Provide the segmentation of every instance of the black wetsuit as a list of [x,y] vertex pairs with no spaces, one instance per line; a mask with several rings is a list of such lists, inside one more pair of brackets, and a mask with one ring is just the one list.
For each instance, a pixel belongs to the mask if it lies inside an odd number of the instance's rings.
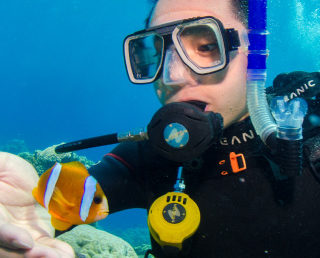
[[[235,124],[224,131],[224,135],[220,142],[214,145],[199,158],[184,164],[184,175],[186,187],[186,193],[198,204],[201,214],[201,222],[199,228],[186,247],[185,252],[181,257],[215,257],[219,258],[248,257],[256,258],[263,257],[294,258],[303,258],[320,257],[320,183],[305,161],[302,175],[286,180],[277,179],[266,158],[261,140],[255,133],[249,118],[244,121]],[[130,208],[144,208],[149,209],[155,199],[172,190],[176,181],[178,164],[166,160],[157,155],[145,141],[138,143],[121,143],[99,163],[91,168],[90,172],[100,183],[108,199],[111,213]],[[229,156],[231,152],[237,154],[243,154],[247,168],[237,172],[232,169]],[[320,143],[320,133],[311,130],[305,140],[309,138],[308,143],[313,152],[318,148],[314,145]],[[166,257],[156,242],[152,241],[153,250],[157,257]],[[244,168],[244,163],[240,155],[239,166]]]

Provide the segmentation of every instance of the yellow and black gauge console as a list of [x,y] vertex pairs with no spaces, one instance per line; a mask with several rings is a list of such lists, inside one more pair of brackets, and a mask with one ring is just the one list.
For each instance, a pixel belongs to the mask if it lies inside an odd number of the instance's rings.
[[187,194],[180,192],[168,192],[168,193],[156,199],[149,210],[148,219],[148,226],[151,234],[155,241],[162,247],[170,247],[182,249],[182,243],[193,235],[199,227],[200,221],[200,211],[197,205]]

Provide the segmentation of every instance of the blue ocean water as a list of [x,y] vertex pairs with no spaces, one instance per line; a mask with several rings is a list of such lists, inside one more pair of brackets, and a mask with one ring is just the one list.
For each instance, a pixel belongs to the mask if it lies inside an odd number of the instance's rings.
[[[0,2],[0,87],[1,91],[0,106],[0,147],[13,139],[24,140],[29,150],[43,149],[54,144],[115,132],[119,132],[147,125],[155,111],[160,107],[151,85],[132,85],[127,79],[122,52],[122,41],[126,35],[144,27],[144,20],[148,13],[150,7],[147,1],[132,1],[126,0],[116,1],[54,0],[12,0]],[[268,62],[268,86],[278,73],[297,70],[320,71],[320,0],[270,0],[268,4],[268,47],[270,51]],[[146,211],[136,209],[111,215],[98,225],[111,231],[120,228],[146,226]],[[113,146],[107,146],[77,152],[96,162]]]
[[268,59],[268,85],[271,85],[272,81],[276,75],[282,72],[288,72],[297,70],[310,71],[320,71],[320,50],[319,46],[320,36],[320,2],[316,0],[268,0],[268,29],[269,33],[268,40],[268,48],[270,51],[270,55]]
[[[95,0],[97,1],[73,0],[68,1],[60,0],[12,0],[8,1],[0,1],[0,87],[1,91],[0,108],[0,147],[14,139],[22,139],[29,150],[42,149],[59,143],[116,132],[120,132],[147,125],[153,114],[160,106],[156,99],[152,85],[134,86],[128,81],[124,63],[122,46],[125,36],[144,27],[144,23],[150,7],[146,1],[131,1],[127,0],[115,1]],[[105,222],[101,222],[98,226],[116,233],[125,228],[146,226],[146,211],[137,209],[109,216]],[[79,155],[84,155],[96,162],[114,146],[108,146],[78,152]]]
[[[13,0],[11,1],[0,1],[0,53],[1,117],[0,143],[4,143],[9,139],[16,138],[23,139],[31,150],[36,149],[42,149],[53,144],[130,129],[146,125],[152,115],[159,106],[157,102],[151,85],[135,87],[129,83],[125,69],[122,53],[122,43],[125,36],[139,29],[144,26],[144,20],[149,10],[147,2],[141,0],[139,4],[134,1],[108,1],[98,0],[93,3],[89,1],[79,0],[64,1],[34,0],[27,1]],[[85,155],[94,160],[99,160],[107,148],[89,150],[79,153]]]

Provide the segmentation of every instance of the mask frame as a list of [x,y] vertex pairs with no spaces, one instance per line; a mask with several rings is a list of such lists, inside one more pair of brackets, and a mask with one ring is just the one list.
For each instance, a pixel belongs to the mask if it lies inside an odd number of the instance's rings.
[[[223,69],[229,64],[229,51],[239,50],[240,42],[238,31],[232,28],[225,29],[220,21],[214,17],[210,16],[205,17],[199,17],[181,20],[149,28],[139,31],[127,36],[124,40],[124,55],[127,73],[131,82],[133,83],[140,84],[151,83],[158,79],[161,74],[161,71],[163,67],[163,61],[167,48],[173,43],[180,58],[191,70],[200,75],[214,73]],[[189,28],[195,26],[202,26],[204,25],[209,26],[214,34],[219,48],[219,52],[221,56],[219,64],[208,67],[202,67],[196,64],[188,55],[181,40],[180,34],[185,28]],[[161,44],[161,48],[158,62],[157,67],[151,77],[145,78],[140,74],[135,72],[135,67],[138,67],[134,57],[132,45],[134,41],[143,39],[148,37],[153,36],[159,38],[158,44]],[[143,57],[143,49],[141,53]],[[148,58],[152,58],[149,55]]]

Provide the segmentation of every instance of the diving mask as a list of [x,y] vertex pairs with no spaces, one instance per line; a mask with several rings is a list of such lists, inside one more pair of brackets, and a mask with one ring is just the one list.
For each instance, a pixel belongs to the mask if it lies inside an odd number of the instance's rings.
[[124,41],[124,52],[127,71],[131,82],[136,83],[150,83],[158,79],[163,65],[163,59],[168,48],[173,44],[182,61],[194,72],[201,75],[213,73],[223,69],[229,64],[229,52],[238,49],[240,42],[238,32],[233,29],[225,29],[220,21],[213,17],[200,17],[177,21],[139,31],[126,37]]

